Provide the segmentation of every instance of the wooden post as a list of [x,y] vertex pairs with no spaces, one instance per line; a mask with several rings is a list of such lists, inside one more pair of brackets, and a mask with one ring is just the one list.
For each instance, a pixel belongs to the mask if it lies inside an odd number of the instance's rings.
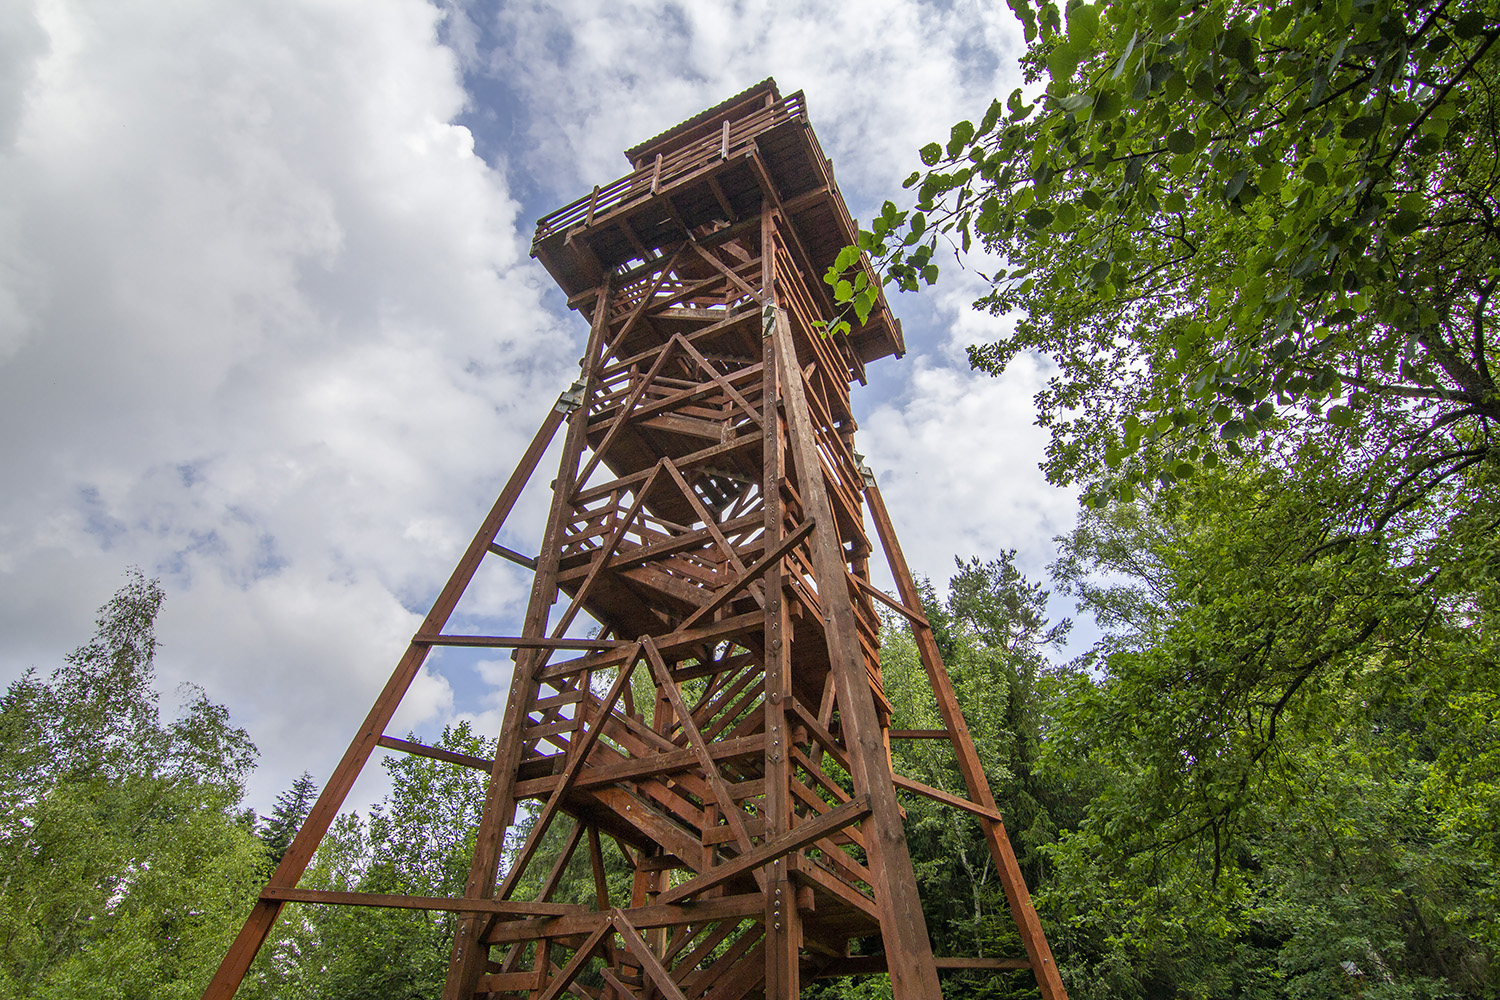
[[[1002,821],[978,817],[992,853],[1012,913],[1044,1000],[1066,1000],[1067,995]],[[954,749],[971,800],[985,809],[999,813],[930,625],[910,619],[910,627]],[[865,492],[876,529],[902,601],[910,608],[921,610],[920,595],[899,544],[879,490],[872,477],[867,479]]]
[[[524,636],[544,634],[549,610],[555,601],[562,518],[583,448],[591,395],[597,384],[598,356],[607,326],[610,285],[606,282],[598,291],[591,332],[585,354],[584,383],[581,405],[571,413],[546,534],[538,558],[538,567],[523,628]],[[511,823],[515,811],[514,786],[523,746],[519,739],[500,742],[491,774],[464,898],[483,899],[492,898],[505,828]],[[485,967],[488,950],[479,940],[487,921],[478,915],[466,914],[460,919],[454,942],[443,1000],[469,1000]],[[536,670],[549,658],[550,650],[522,649],[517,656],[502,728],[518,734],[536,688]]]
[[882,922],[881,930],[895,1000],[941,997],[941,991],[906,841],[882,735],[859,642],[845,578],[847,571],[824,479],[793,340],[793,331],[784,309],[776,308],[773,336],[778,364],[779,393],[786,411],[793,458],[805,508],[819,523],[814,551],[832,672],[835,678],[856,791],[870,796],[872,815],[863,829]]
[[[375,749],[400,702],[425,659],[430,645],[412,642],[407,649],[268,882],[267,888],[292,888],[297,884],[368,758]],[[568,410],[561,399],[542,424],[424,620],[418,634],[433,634],[441,632]],[[206,1000],[228,1000],[233,996],[253,960],[269,934],[284,904],[281,899],[259,898],[203,994]]]

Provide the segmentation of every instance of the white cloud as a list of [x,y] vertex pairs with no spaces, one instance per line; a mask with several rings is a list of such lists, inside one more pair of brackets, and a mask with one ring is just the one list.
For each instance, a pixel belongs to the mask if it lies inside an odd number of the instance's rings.
[[[35,27],[3,50],[32,54],[31,67],[0,80],[0,335],[0,456],[13,487],[0,494],[0,614],[6,674],[50,665],[87,634],[87,620],[133,562],[164,578],[170,596],[161,626],[163,682],[192,678],[230,706],[264,751],[253,797],[263,801],[305,767],[323,779],[399,655],[429,601],[558,389],[566,383],[577,335],[539,305],[543,276],[526,259],[505,179],[474,155],[468,130],[452,123],[466,101],[453,54],[435,41],[439,12],[415,0],[195,6],[114,0],[90,4],[42,0],[13,13]],[[402,712],[405,726],[450,716],[453,696],[441,676],[423,674]],[[492,609],[525,593],[502,579],[483,594]]]
[[[812,120],[856,215],[867,215],[916,164],[916,149],[1015,86],[1019,36],[1004,8],[976,2],[677,2],[333,0],[196,5],[143,0],[10,0],[0,18],[0,462],[9,484],[0,500],[0,683],[32,664],[45,671],[87,636],[91,617],[132,562],[164,578],[169,597],[161,626],[163,686],[190,678],[227,703],[264,752],[251,800],[263,806],[305,768],[322,783],[555,394],[572,376],[584,330],[577,317],[560,315],[547,276],[526,257],[531,218],[625,171],[621,150],[769,75],[807,94]],[[913,355],[881,363],[873,387],[856,393],[869,453],[915,568],[945,580],[951,556],[1019,547],[1035,572],[1051,535],[1071,520],[1071,500],[1041,484],[1030,400],[1040,373],[1024,366],[998,381],[968,373],[961,346],[993,335],[995,320],[968,312],[979,285],[961,275],[939,295],[898,301]],[[498,723],[511,664],[447,653],[418,678],[392,732],[470,717],[487,736]],[[485,563],[457,627],[517,614],[530,583],[524,572]],[[503,537],[518,550],[535,547],[555,454],[545,458]],[[485,164],[460,121],[521,123],[483,138],[499,165]],[[475,107],[481,71],[515,101],[515,108]],[[353,804],[378,794],[379,779],[357,787]]]
[[1019,83],[1014,65],[1021,41],[1007,10],[970,0],[941,5],[900,0],[869,0],[861,4],[756,0],[731,4],[636,0],[600,5],[588,0],[536,0],[504,4],[498,16],[501,45],[492,58],[492,69],[507,75],[534,111],[532,163],[545,163],[564,197],[623,172],[620,151],[771,75],[786,93],[804,89],[821,143],[835,160],[845,193],[868,186],[893,189],[916,162],[916,148],[930,139],[946,139],[948,126],[962,117],[982,115],[994,95]]

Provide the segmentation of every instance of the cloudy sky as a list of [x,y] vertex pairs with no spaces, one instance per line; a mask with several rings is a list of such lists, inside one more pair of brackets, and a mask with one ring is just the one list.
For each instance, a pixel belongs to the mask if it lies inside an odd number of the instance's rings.
[[[767,76],[806,94],[810,115],[854,213],[866,218],[916,165],[915,149],[1016,87],[1020,33],[1002,4],[953,2],[469,0],[0,0],[0,684],[33,666],[46,673],[90,634],[94,613],[136,564],[167,588],[158,668],[166,705],[179,682],[197,682],[249,729],[263,756],[249,799],[262,810],[305,767],[321,784],[549,405],[573,376],[586,329],[527,253],[535,218],[627,170],[621,150]],[[1074,498],[1044,485],[1030,400],[1042,372],[1026,365],[999,381],[968,372],[962,346],[990,337],[1001,321],[969,310],[979,285],[950,262],[939,290],[894,298],[912,353],[874,366],[870,387],[855,393],[861,436],[915,570],[945,581],[954,558],[1017,548],[1032,575],[1044,573],[1053,535],[1071,526]],[[507,677],[501,664],[448,655],[429,662],[392,729],[429,736],[460,717],[492,730]],[[528,580],[499,567],[485,569],[465,607],[469,623],[513,631]],[[549,475],[541,475],[503,534],[515,549],[535,549]],[[378,794],[378,777],[357,786],[352,805]]]

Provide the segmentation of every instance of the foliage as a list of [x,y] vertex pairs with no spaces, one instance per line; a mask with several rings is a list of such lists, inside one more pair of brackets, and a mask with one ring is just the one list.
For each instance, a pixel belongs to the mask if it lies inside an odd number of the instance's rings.
[[266,872],[267,878],[282,859],[316,799],[317,787],[310,773],[305,771],[294,783],[290,789],[278,795],[272,814],[261,824],[257,832],[266,849]]
[[[1046,850],[1056,873],[1038,900],[1064,930],[1055,942],[1080,996],[1149,996],[1190,984],[1197,995],[1327,996],[1359,991],[1368,996],[1490,996],[1500,989],[1495,959],[1497,842],[1472,807],[1494,789],[1494,717],[1454,708],[1496,704],[1494,553],[1468,538],[1436,556],[1447,572],[1436,573],[1429,550],[1402,546],[1400,536],[1320,548],[1322,497],[1287,488],[1278,470],[1199,476],[1161,497],[1090,513],[1064,542],[1057,575],[1108,631],[1088,669],[1071,670],[1038,765],[1043,776],[1091,788],[1084,818]],[[1447,524],[1455,537],[1475,527],[1461,515]]]
[[183,716],[164,722],[153,686],[154,624],[164,596],[159,584],[136,571],[99,613],[96,634],[44,682],[31,672],[11,685],[0,700],[0,936],[0,996],[190,997],[199,995],[254,891],[260,849],[236,811],[256,751],[244,732],[230,724],[226,710],[191,688]]
[[[1500,6],[1493,0],[1288,0],[1260,5],[1172,0],[1103,0],[1096,4],[1011,1],[1032,44],[1023,61],[1031,87],[994,102],[977,126],[966,120],[920,152],[927,169],[909,177],[916,205],[906,212],[889,202],[860,239],[890,280],[908,289],[937,278],[933,257],[939,243],[982,248],[1004,259],[980,307],[1025,313],[1010,337],[970,349],[974,366],[997,373],[1019,352],[1043,353],[1058,369],[1038,398],[1042,422],[1053,429],[1046,471],[1056,483],[1082,482],[1095,504],[1188,477],[1243,453],[1363,482],[1340,516],[1345,531],[1380,530],[1423,495],[1458,488],[1463,471],[1494,458],[1492,434],[1500,403],[1494,378],[1500,153]],[[864,310],[870,297],[849,285],[838,292]]]
[[[393,788],[366,820],[353,813],[340,816],[324,839],[300,884],[313,889],[445,897],[462,895],[472,854],[474,831],[484,799],[484,773],[430,758],[401,754],[382,760]],[[250,994],[288,1000],[299,998],[425,998],[442,993],[456,917],[444,912],[312,905],[288,907],[253,967],[245,989]],[[494,743],[473,734],[467,721],[445,729],[436,747],[484,759],[494,757]],[[296,797],[296,786],[282,798]]]

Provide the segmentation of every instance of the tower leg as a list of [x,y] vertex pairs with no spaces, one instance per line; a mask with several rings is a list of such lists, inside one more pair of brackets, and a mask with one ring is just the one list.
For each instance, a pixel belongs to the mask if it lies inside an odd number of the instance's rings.
[[[1066,1000],[1066,993],[1003,823],[980,816],[979,821],[989,846],[1013,916],[1044,1000]],[[972,801],[991,810],[998,810],[931,628],[913,620],[911,627],[913,634]],[[877,485],[867,481],[865,495],[901,599],[909,608],[920,609],[920,595],[897,539]]]
[[[296,885],[426,657],[429,645],[413,641],[408,647],[266,886],[289,889]],[[420,627],[419,636],[440,633],[564,418],[566,408],[561,401],[549,413]],[[204,1000],[230,1000],[275,923],[284,902],[262,898],[257,901],[204,993]]]
[[[534,671],[547,659],[547,650],[523,649],[517,654],[499,745],[489,781],[464,899],[492,899],[505,829],[511,824],[515,813],[514,784],[523,748],[520,734],[527,709],[536,686]],[[522,633],[533,637],[545,633],[549,612],[556,598],[560,538],[582,451],[589,414],[589,401],[596,384],[598,361],[609,312],[609,282],[598,290],[594,318],[585,354],[583,404],[571,414],[545,535],[538,555],[537,570]],[[479,940],[489,921],[480,914],[463,914],[456,930],[443,1000],[467,1000],[472,997],[488,956],[488,947]]]
[[786,312],[778,307],[774,333],[781,390],[804,507],[816,523],[814,555],[838,702],[845,724],[856,792],[869,795],[872,813],[865,825],[867,852],[873,874],[890,979],[895,1000],[935,1000],[942,995],[907,845],[886,751],[858,638],[846,580],[847,570],[830,503]]

